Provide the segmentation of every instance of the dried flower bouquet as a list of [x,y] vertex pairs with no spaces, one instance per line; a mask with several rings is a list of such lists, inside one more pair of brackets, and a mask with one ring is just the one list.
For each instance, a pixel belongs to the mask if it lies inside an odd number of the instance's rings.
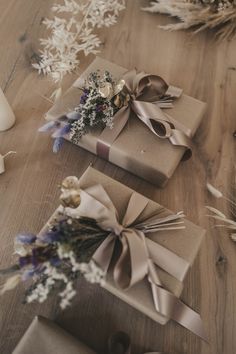
[[114,81],[111,74],[106,70],[102,75],[99,71],[91,73],[86,81],[82,91],[84,91],[76,108],[70,113],[55,121],[52,121],[43,125],[39,130],[41,132],[53,131],[52,137],[54,138],[53,152],[58,152],[63,142],[63,138],[68,134],[72,142],[78,143],[82,136],[86,134],[91,128],[96,126],[103,127],[107,126],[111,128],[113,127],[113,119],[114,115],[125,102],[127,95],[122,91],[124,84],[123,79],[118,82]]
[[190,28],[194,30],[194,33],[207,29],[214,29],[217,37],[220,39],[231,39],[236,33],[236,0],[155,0],[150,3],[150,6],[142,9],[152,13],[157,13],[166,14],[177,18],[181,21],[176,24],[171,24],[160,27],[166,30],[177,30]]

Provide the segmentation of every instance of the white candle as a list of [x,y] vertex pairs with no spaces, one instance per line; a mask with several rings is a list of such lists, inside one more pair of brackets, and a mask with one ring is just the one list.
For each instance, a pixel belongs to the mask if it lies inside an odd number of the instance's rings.
[[4,155],[1,155],[0,153],[0,174],[4,173],[5,171],[5,164],[4,159],[8,156],[12,154],[16,154],[16,151],[10,151]]
[[4,173],[5,171],[4,157],[0,154],[0,174]]
[[15,122],[15,116],[4,94],[1,88],[0,89],[0,131],[4,131],[7,130],[13,126]]

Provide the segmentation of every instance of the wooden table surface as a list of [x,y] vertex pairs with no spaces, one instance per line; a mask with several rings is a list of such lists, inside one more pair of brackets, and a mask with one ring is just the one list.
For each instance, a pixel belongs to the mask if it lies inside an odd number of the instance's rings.
[[[5,153],[9,150],[16,150],[17,154],[6,161],[6,173],[0,176],[0,267],[6,267],[13,262],[13,241],[16,234],[22,231],[38,232],[58,205],[58,185],[67,174],[80,176],[91,162],[96,168],[173,210],[184,210],[189,219],[207,229],[206,239],[199,256],[185,283],[185,288],[182,298],[191,306],[200,311],[208,333],[210,344],[205,343],[185,329],[172,322],[165,326],[159,325],[98,287],[80,282],[77,299],[73,307],[64,312],[59,312],[54,298],[41,305],[36,304],[26,305],[21,304],[24,288],[20,287],[0,298],[0,354],[10,353],[36,314],[41,314],[54,319],[65,328],[104,354],[106,336],[119,328],[131,334],[134,354],[141,354],[148,350],[157,350],[182,354],[236,354],[236,246],[223,230],[215,230],[205,215],[204,205],[213,205],[226,210],[225,204],[212,198],[206,191],[205,185],[207,180],[226,192],[230,192],[232,184],[235,180],[235,155],[236,139],[232,137],[236,127],[236,46],[236,41],[217,43],[208,32],[193,37],[187,32],[168,33],[158,29],[157,25],[166,23],[170,20],[163,16],[149,14],[140,11],[140,5],[146,5],[148,1],[132,0],[127,1],[127,9],[121,13],[118,24],[100,32],[104,41],[101,56],[128,68],[137,67],[153,73],[158,73],[169,82],[184,89],[186,93],[208,103],[208,109],[195,140],[195,152],[192,160],[181,164],[165,189],[159,189],[69,143],[57,154],[52,154],[52,141],[48,135],[36,132],[43,123],[43,115],[51,106],[47,99],[55,87],[48,78],[38,76],[29,64],[26,54],[27,41],[31,41],[37,48],[37,39],[47,34],[41,20],[50,14],[50,7],[54,0],[0,0],[0,84],[15,112],[17,119],[15,126],[9,131],[0,133],[0,153]],[[80,71],[94,58],[81,57]],[[66,79],[65,87],[69,85],[76,77],[71,76]]]

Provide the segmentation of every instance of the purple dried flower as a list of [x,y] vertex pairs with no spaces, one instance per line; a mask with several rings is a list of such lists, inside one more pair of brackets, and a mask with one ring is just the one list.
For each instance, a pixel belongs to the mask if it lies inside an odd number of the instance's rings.
[[70,132],[70,126],[71,125],[67,124],[66,125],[58,129],[53,133],[52,137],[54,138],[58,138],[63,137]]
[[104,106],[100,104],[98,105],[97,105],[95,109],[97,113],[98,112],[102,112],[104,110]]
[[63,143],[63,138],[61,137],[59,137],[54,140],[53,148],[53,152],[56,153],[59,151]]
[[53,257],[50,259],[50,263],[51,265],[56,267],[61,265],[61,261],[59,257]]
[[23,272],[22,277],[22,281],[27,281],[28,279],[33,278],[31,277],[35,274],[35,270],[33,267],[32,269],[28,269]]
[[83,94],[80,99],[80,104],[85,104],[85,103],[87,99],[87,95]]
[[47,132],[52,130],[58,126],[58,122],[54,121],[51,121],[45,124],[37,130],[40,132]]
[[24,244],[29,244],[34,243],[37,237],[33,234],[28,234],[29,233],[25,234],[18,234],[16,237],[16,242]]
[[60,233],[57,231],[48,231],[48,232],[41,236],[40,239],[43,243],[52,243],[58,241],[59,237],[60,237]]
[[19,266],[22,268],[30,264],[30,258],[32,257],[28,256],[25,256],[27,257],[20,257],[19,260]]
[[29,258],[31,258],[30,260],[32,265],[35,267],[39,265],[40,261],[41,252],[37,249],[33,249],[32,252],[32,256]]
[[80,104],[84,104],[85,103],[87,99],[89,94],[89,90],[88,89],[84,89],[83,94],[81,96],[80,100]]

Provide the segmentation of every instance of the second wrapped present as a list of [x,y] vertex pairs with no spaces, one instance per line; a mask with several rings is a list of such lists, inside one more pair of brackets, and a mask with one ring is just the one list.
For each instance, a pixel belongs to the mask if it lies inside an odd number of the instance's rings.
[[[32,280],[26,292],[25,302],[29,303],[35,301],[43,302],[47,299],[48,295],[57,290],[61,308],[66,308],[77,294],[76,279],[81,276],[91,283],[98,283],[108,291],[159,323],[165,324],[172,319],[206,340],[205,334],[200,316],[193,310],[182,302],[179,298],[183,288],[183,282],[198,252],[204,236],[204,230],[185,219],[183,212],[173,213],[162,206],[96,170],[90,166],[80,179],[72,176],[65,179],[62,183],[61,188],[60,205],[45,226],[38,235],[22,234],[17,235],[15,242],[15,253],[19,254],[18,264],[3,272],[10,275],[1,290],[1,294],[17,285],[21,281]],[[12,275],[13,270],[16,274]]]
[[[57,210],[40,234],[43,235],[47,233],[48,225],[53,225],[61,214],[74,218],[83,217],[95,219],[101,228],[110,232],[93,255],[93,259],[105,273],[105,282],[101,285],[113,294],[161,324],[166,324],[169,319],[174,319],[204,338],[203,330],[200,325],[201,321],[199,315],[178,300],[183,288],[183,282],[198,252],[204,237],[205,230],[184,219],[182,213],[174,214],[160,205],[135,192],[131,189],[90,167],[89,167],[77,183],[72,180],[68,180],[63,200],[66,206]],[[74,208],[77,204],[77,193],[72,190],[72,196],[68,190],[69,184],[76,184],[80,194],[78,208]]]

